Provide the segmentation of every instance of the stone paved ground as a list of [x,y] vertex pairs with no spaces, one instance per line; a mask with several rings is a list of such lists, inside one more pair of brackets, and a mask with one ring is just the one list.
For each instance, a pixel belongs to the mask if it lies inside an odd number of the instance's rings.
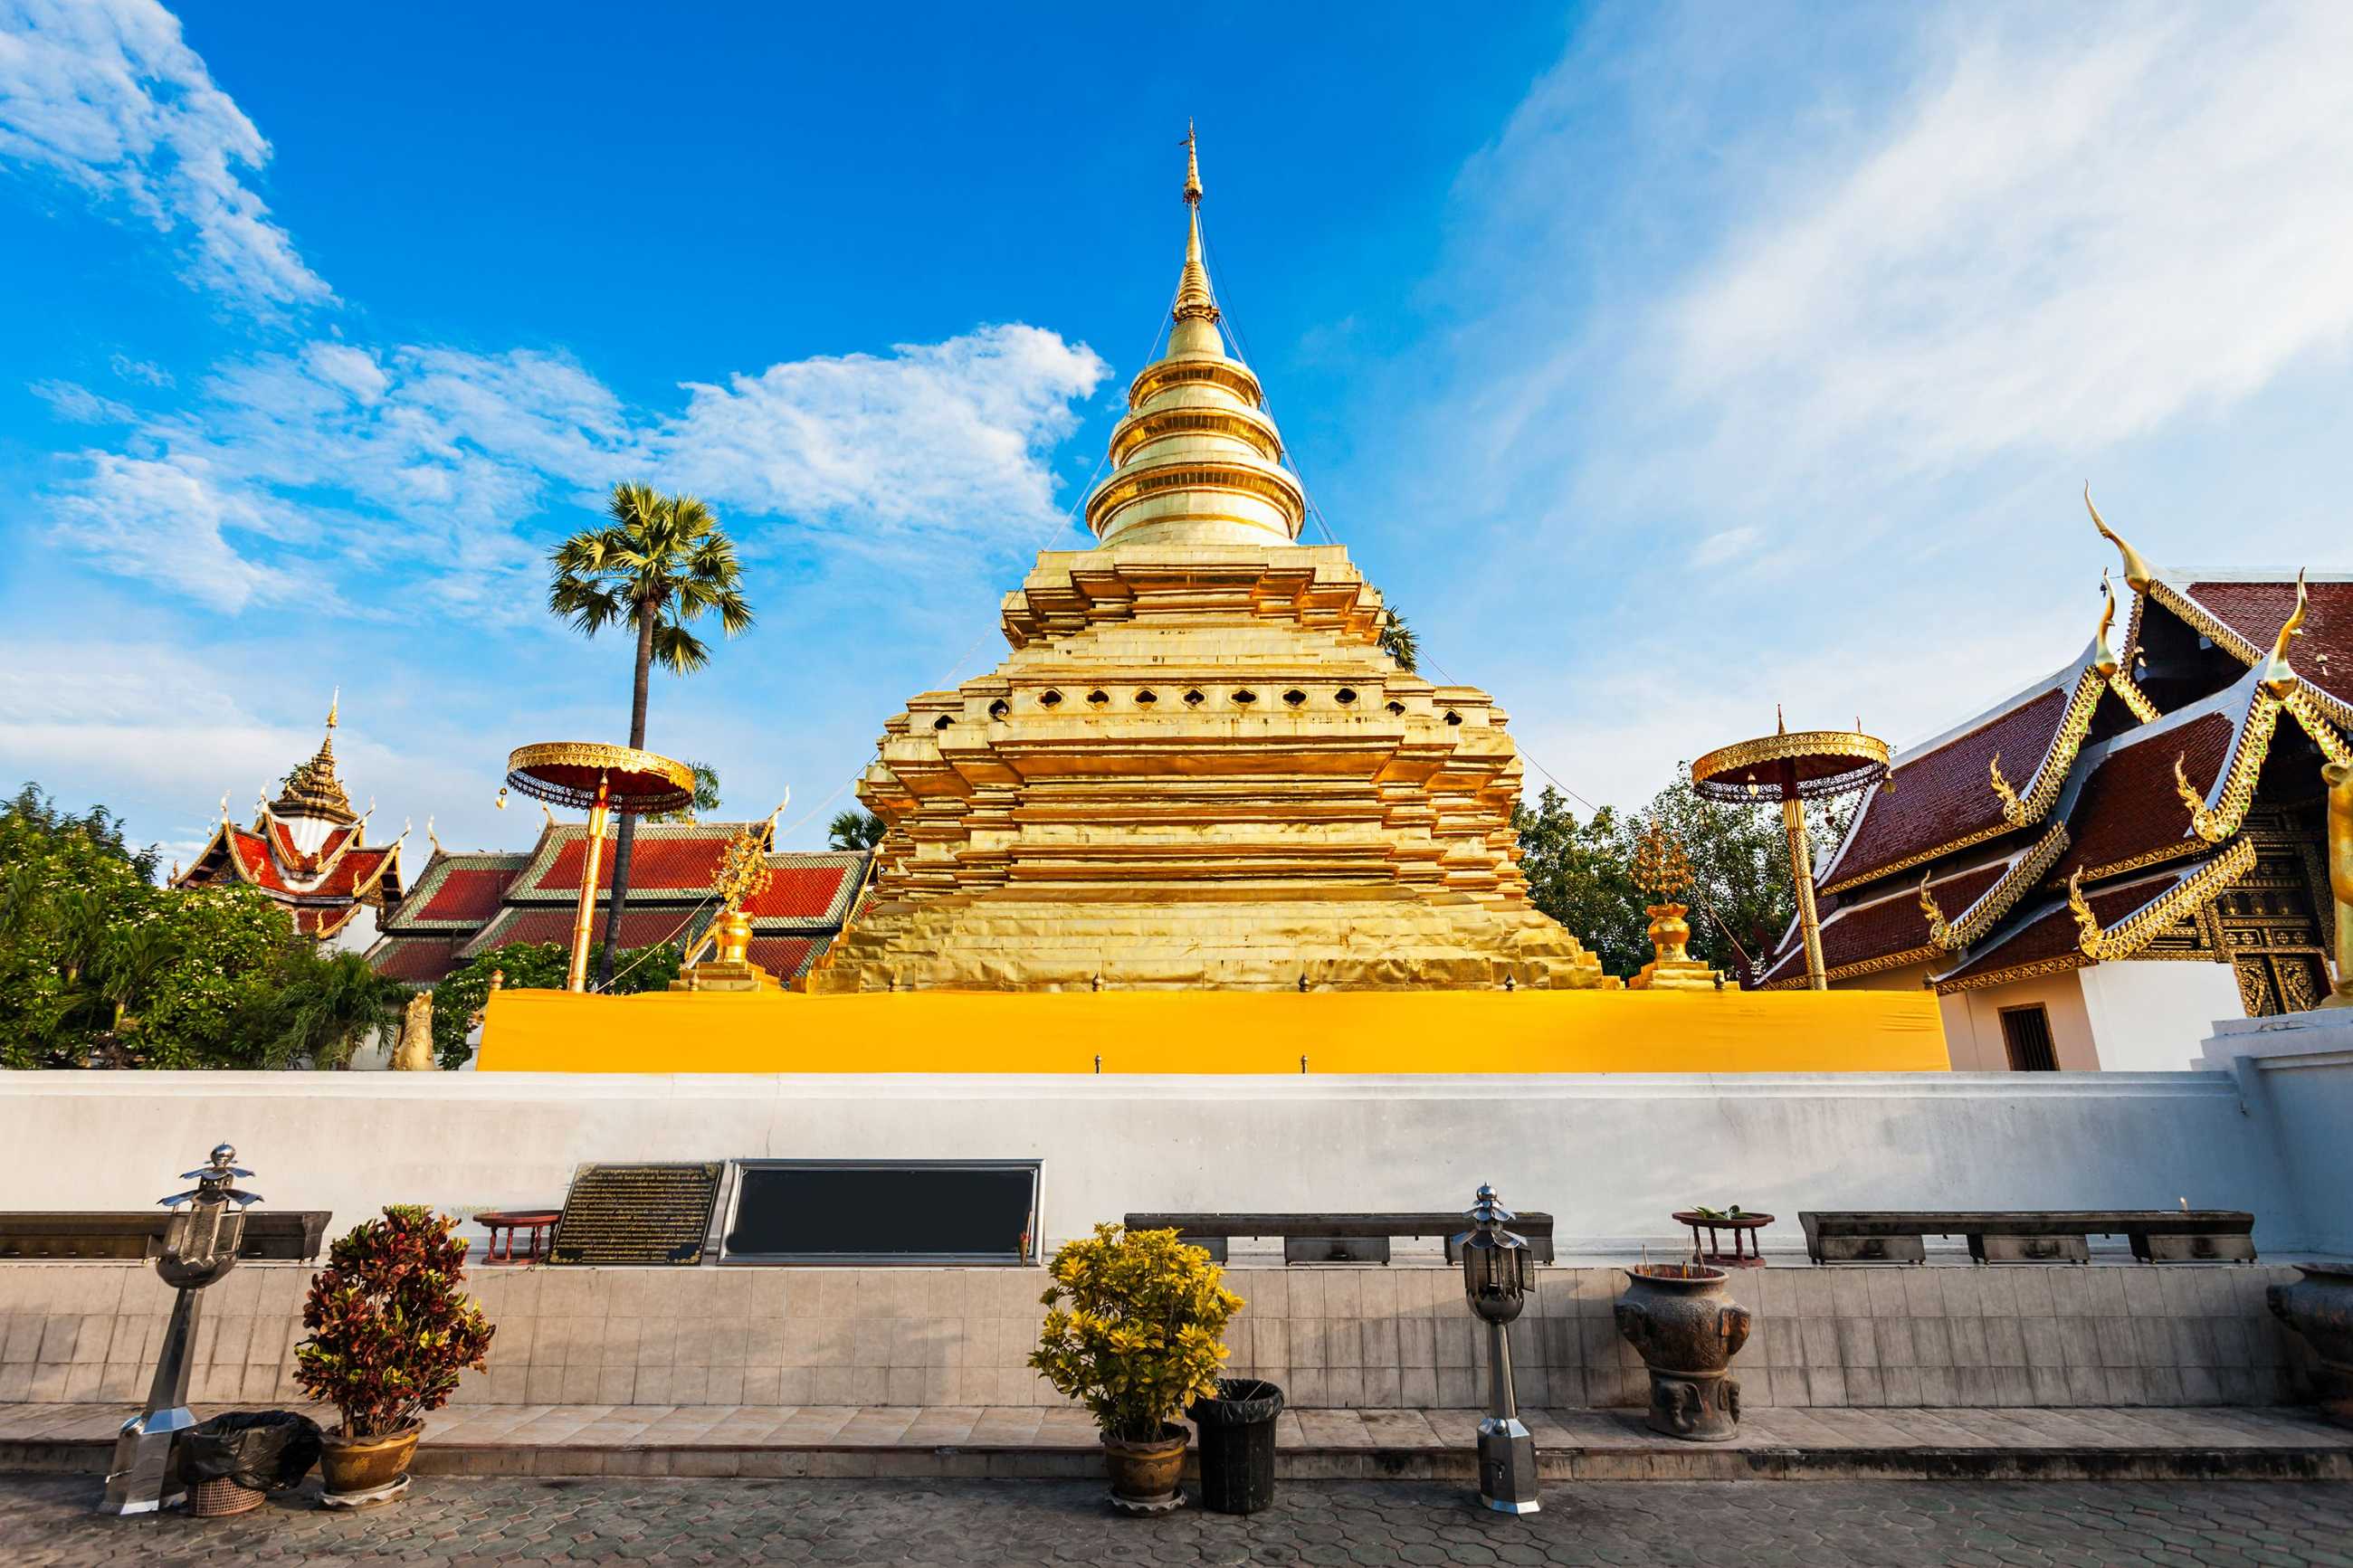
[[100,1489],[90,1477],[0,1476],[0,1560],[14,1568],[86,1564],[570,1562],[933,1563],[1452,1563],[1887,1565],[2328,1564],[2353,1565],[2353,1483],[2113,1484],[1907,1482],[1594,1483],[1553,1488],[1542,1515],[1514,1520],[1471,1509],[1460,1489],[1410,1482],[1285,1483],[1273,1510],[1244,1520],[1191,1512],[1144,1522],[1109,1517],[1099,1484],[1042,1481],[582,1480],[425,1479],[400,1502],[373,1515],[327,1514],[298,1492],[235,1520],[104,1520],[88,1512]]

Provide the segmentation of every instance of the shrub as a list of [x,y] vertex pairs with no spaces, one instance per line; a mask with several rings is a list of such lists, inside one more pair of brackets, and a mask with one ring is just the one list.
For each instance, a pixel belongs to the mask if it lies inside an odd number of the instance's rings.
[[459,1293],[468,1243],[453,1236],[458,1222],[417,1205],[394,1205],[332,1243],[328,1266],[315,1275],[303,1309],[303,1323],[311,1335],[298,1347],[296,1381],[304,1392],[339,1408],[343,1436],[363,1438],[392,1435],[447,1403],[463,1369],[482,1370],[494,1330],[474,1300]]
[[1149,1442],[1197,1397],[1214,1396],[1228,1350],[1221,1341],[1225,1326],[1244,1300],[1221,1286],[1222,1272],[1203,1248],[1180,1243],[1174,1230],[1127,1231],[1109,1223],[1097,1225],[1093,1237],[1071,1240],[1058,1250],[1049,1268],[1053,1282],[1040,1300],[1049,1310],[1030,1363],[1061,1394],[1084,1403],[1105,1435],[1126,1441]]

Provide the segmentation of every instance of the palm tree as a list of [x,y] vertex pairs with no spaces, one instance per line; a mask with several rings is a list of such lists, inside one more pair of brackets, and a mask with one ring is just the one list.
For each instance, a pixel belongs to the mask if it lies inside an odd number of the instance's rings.
[[376,972],[361,954],[349,952],[322,954],[299,950],[290,956],[290,973],[276,1002],[273,1036],[263,1043],[264,1060],[272,1068],[285,1068],[306,1057],[317,1069],[343,1068],[364,1037],[382,1038],[398,1029],[410,992],[404,983]]
[[[753,624],[754,613],[742,595],[735,549],[707,504],[693,496],[661,494],[647,485],[617,483],[607,501],[607,524],[575,534],[551,551],[550,609],[590,637],[608,626],[626,624],[636,636],[629,745],[644,747],[650,671],[657,659],[674,673],[688,674],[708,663],[708,649],[688,626],[705,614],[715,614],[725,635],[738,636]],[[612,891],[599,961],[599,986],[609,985],[628,888],[635,816],[622,816],[614,856]]]
[[1399,612],[1394,608],[1388,608],[1378,639],[1378,645],[1407,674],[1417,671],[1419,647],[1417,636]]
[[828,824],[828,847],[838,850],[870,850],[880,843],[886,830],[886,825],[876,814],[854,808],[839,813]]

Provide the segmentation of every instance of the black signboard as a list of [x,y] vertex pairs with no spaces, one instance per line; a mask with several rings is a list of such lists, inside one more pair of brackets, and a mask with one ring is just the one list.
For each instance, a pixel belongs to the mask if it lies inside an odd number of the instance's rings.
[[1021,1264],[1032,1261],[1036,1240],[1040,1163],[1033,1161],[831,1161],[751,1160],[740,1162],[722,1255],[722,1262],[865,1265]]
[[702,1261],[724,1168],[723,1163],[584,1164],[577,1167],[551,1246],[550,1261],[561,1265],[695,1265]]

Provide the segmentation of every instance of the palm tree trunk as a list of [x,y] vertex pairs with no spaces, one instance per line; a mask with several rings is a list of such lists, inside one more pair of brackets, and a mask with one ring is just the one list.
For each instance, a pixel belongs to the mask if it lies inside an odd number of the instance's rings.
[[[612,889],[598,966],[598,988],[609,988],[614,976],[617,939],[628,889],[634,836],[635,814],[623,813],[620,819],[613,861]],[[639,749],[644,748],[656,608],[641,604],[638,608],[629,746]]]

